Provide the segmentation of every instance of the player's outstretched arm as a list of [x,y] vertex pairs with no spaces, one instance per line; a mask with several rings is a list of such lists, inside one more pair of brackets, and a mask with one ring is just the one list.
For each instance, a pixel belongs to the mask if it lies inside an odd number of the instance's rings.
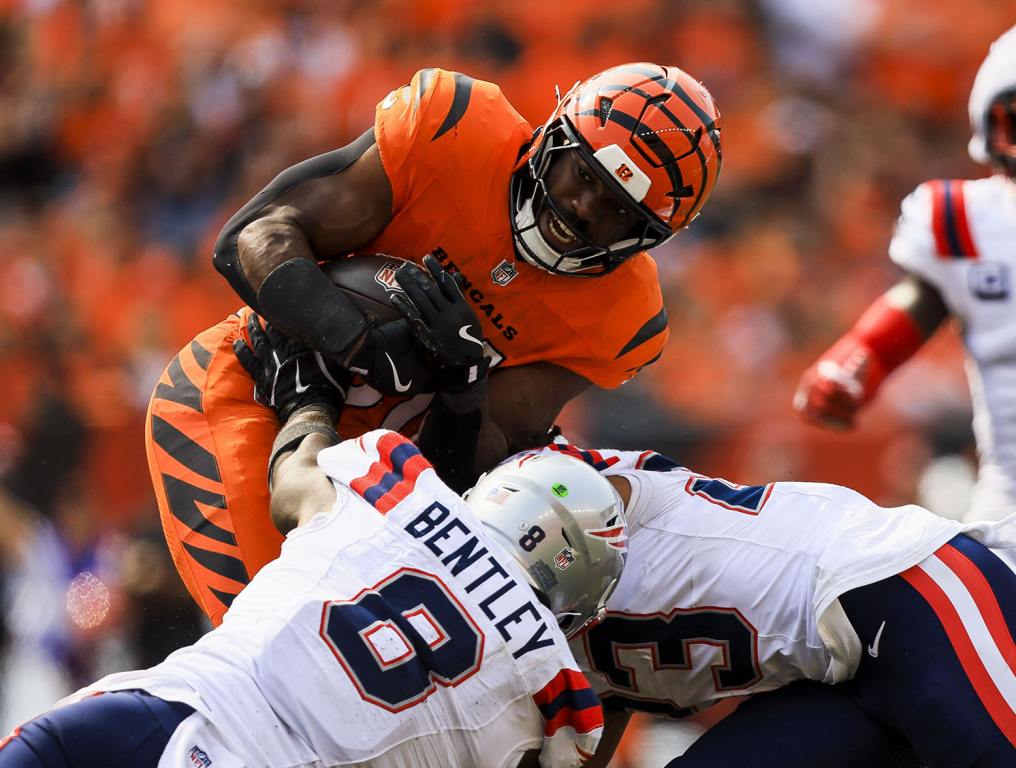
[[794,398],[794,406],[806,421],[834,428],[851,428],[861,408],[872,400],[879,386],[889,373],[912,356],[934,332],[949,313],[938,291],[930,284],[914,276],[908,276],[892,287],[869,307],[850,330],[828,350],[803,374]]
[[[337,443],[339,439],[326,411],[311,406],[294,413],[280,431],[281,449],[277,455],[273,450],[270,507],[272,519],[279,531],[284,534],[307,522],[317,514],[331,508],[337,498],[333,484],[317,464],[317,455],[321,450]],[[288,447],[290,442],[286,437],[287,432],[300,437],[295,449]]]
[[316,262],[347,255],[375,238],[391,220],[392,193],[371,129],[346,147],[306,160],[284,171],[227,222],[216,243],[213,260],[217,269],[226,277],[238,294],[267,320],[296,339],[336,361],[347,363],[368,330],[364,315],[318,270]]
[[335,494],[331,482],[317,466],[316,457],[320,450],[339,441],[335,426],[344,401],[345,393],[311,350],[288,338],[270,325],[265,325],[253,314],[247,324],[247,340],[241,338],[234,342],[234,351],[239,361],[255,381],[255,396],[258,401],[272,408],[279,418],[280,429],[273,445],[268,467],[268,482],[272,491],[270,508],[273,521],[283,535],[334,503]]

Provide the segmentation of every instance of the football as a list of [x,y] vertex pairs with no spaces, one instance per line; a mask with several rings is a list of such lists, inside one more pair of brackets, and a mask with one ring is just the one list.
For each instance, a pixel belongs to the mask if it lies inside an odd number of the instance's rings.
[[344,292],[372,324],[380,325],[403,317],[390,302],[390,296],[396,292],[403,293],[394,279],[395,270],[406,260],[382,254],[370,254],[344,258],[322,265],[322,269],[335,285]]

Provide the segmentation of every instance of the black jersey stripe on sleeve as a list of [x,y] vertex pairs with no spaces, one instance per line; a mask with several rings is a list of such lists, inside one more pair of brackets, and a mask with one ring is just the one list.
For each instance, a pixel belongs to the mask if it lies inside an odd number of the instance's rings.
[[646,322],[634,335],[614,358],[618,359],[630,352],[645,342],[666,330],[668,323],[668,319],[666,308],[662,307],[660,311],[653,317]]
[[436,140],[457,125],[467,110],[474,81],[474,79],[460,73],[454,73],[454,92],[451,106],[443,122],[431,140]]

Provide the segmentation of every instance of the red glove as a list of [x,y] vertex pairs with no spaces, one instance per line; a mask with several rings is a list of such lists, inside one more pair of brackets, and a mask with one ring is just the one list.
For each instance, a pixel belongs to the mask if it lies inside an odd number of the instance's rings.
[[873,398],[879,386],[888,374],[915,353],[926,339],[910,314],[880,298],[865,312],[850,331],[842,337],[803,374],[794,398],[794,406],[806,421],[839,428],[852,428],[860,408]]

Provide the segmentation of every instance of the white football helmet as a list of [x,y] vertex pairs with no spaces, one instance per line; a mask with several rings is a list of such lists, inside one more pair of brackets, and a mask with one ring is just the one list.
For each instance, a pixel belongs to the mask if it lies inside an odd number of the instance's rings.
[[612,485],[594,469],[579,459],[560,454],[528,453],[513,457],[483,476],[464,498],[499,543],[514,556],[525,572],[532,587],[545,596],[564,634],[570,637],[587,624],[602,619],[605,603],[618,582],[627,554],[627,534],[622,500]]
[[969,155],[978,163],[1001,166],[1011,176],[1016,177],[1016,25],[998,38],[991,46],[988,54],[978,71],[971,91],[968,108],[972,134],[968,147]]

